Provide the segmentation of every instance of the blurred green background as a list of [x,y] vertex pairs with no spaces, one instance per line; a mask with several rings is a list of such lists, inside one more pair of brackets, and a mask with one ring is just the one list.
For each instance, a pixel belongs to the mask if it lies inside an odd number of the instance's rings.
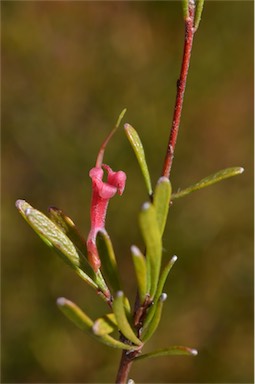
[[[19,215],[14,205],[16,199],[23,198],[42,211],[52,204],[61,208],[74,220],[86,237],[89,229],[90,183],[88,172],[94,164],[99,147],[124,107],[129,109],[124,119],[138,130],[143,141],[154,184],[160,175],[168,138],[182,53],[183,37],[183,22],[180,2],[150,2],[2,1],[2,284],[2,383],[110,383],[115,379],[120,353],[98,343],[79,331],[60,313],[55,304],[56,297],[65,296],[76,302],[94,318],[105,312],[105,305],[59,258],[50,252]],[[164,262],[175,253],[179,257],[166,286],[168,297],[159,329],[143,351],[179,344],[199,349],[198,357],[167,357],[141,362],[133,366],[131,373],[136,382],[157,383],[249,383],[253,381],[253,1],[206,2],[200,29],[195,37],[181,126],[172,173],[172,183],[174,191],[220,169],[231,166],[244,166],[245,173],[175,202],[171,209],[164,239]],[[142,245],[137,222],[137,214],[142,203],[147,199],[145,187],[129,144],[120,128],[106,150],[105,161],[115,169],[122,169],[129,175],[124,196],[111,201],[107,223],[116,251],[125,291],[134,299],[135,293],[135,279],[129,249],[131,244]]]

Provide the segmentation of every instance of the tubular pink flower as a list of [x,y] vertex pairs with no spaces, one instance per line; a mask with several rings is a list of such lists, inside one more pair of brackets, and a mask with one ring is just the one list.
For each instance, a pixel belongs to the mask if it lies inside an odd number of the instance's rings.
[[[126,174],[122,171],[114,172],[108,165],[102,164],[102,167],[95,167],[90,170],[89,175],[92,180],[92,198],[90,214],[91,220],[91,228],[88,236],[87,241],[88,258],[91,265],[95,272],[97,272],[101,264],[96,244],[96,238],[98,231],[104,229],[105,225],[105,221],[108,204],[110,199],[117,193],[121,196],[123,192],[125,187],[126,178]],[[103,168],[107,173],[107,182],[102,181],[104,173]]]

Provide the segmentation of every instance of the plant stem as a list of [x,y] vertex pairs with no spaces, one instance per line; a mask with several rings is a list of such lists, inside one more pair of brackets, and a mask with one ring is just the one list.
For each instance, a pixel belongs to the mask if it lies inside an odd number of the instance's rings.
[[[163,167],[162,176],[169,178],[171,169],[178,132],[181,118],[182,109],[187,77],[191,54],[193,39],[195,31],[194,25],[195,7],[194,0],[188,0],[188,11],[185,20],[185,36],[183,56],[180,76],[177,82],[177,92],[174,113],[167,150]],[[128,375],[133,362],[135,358],[141,351],[130,352],[123,349],[115,384],[126,384],[128,379]],[[139,317],[143,319],[146,312],[146,307],[141,308],[141,313]],[[137,307],[134,312],[137,313]]]
[[133,361],[129,357],[126,352],[128,351],[123,350],[119,366],[119,368],[116,379],[116,384],[123,384],[127,383],[128,377],[129,372]]
[[185,36],[183,56],[181,69],[180,76],[177,82],[177,92],[174,111],[173,119],[165,158],[162,172],[162,176],[169,178],[170,176],[171,169],[174,156],[174,152],[178,134],[180,124],[183,102],[188,72],[190,61],[193,39],[195,31],[194,25],[195,5],[194,0],[189,0],[188,5],[188,14],[185,20]]

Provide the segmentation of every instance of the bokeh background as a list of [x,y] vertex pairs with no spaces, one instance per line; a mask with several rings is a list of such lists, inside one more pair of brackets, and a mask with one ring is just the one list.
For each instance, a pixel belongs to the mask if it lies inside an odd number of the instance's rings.
[[[79,331],[60,313],[55,304],[56,297],[65,296],[76,302],[94,318],[105,312],[105,305],[58,257],[52,254],[22,219],[14,205],[16,199],[23,198],[42,211],[52,204],[63,209],[75,222],[85,236],[89,230],[90,180],[87,174],[95,161],[98,149],[124,107],[129,108],[124,120],[137,129],[143,141],[153,182],[159,177],[166,148],[182,54],[183,38],[183,22],[180,2],[170,2],[2,1],[2,295],[2,383],[109,383],[114,381],[120,353],[98,343]],[[199,349],[198,357],[167,357],[141,362],[133,366],[131,373],[136,382],[151,383],[253,383],[253,1],[212,1],[206,3],[200,28],[195,38],[181,126],[171,178],[174,191],[188,185],[220,169],[231,166],[244,166],[244,174],[178,200],[172,205],[164,240],[164,262],[175,253],[179,258],[172,271],[165,289],[168,295],[160,328],[143,351],[181,344]],[[144,183],[127,139],[121,128],[106,149],[105,160],[115,169],[122,169],[129,175],[124,197],[112,199],[108,213],[107,228],[113,240],[125,290],[133,300],[135,293],[135,279],[129,249],[131,244],[142,244],[137,222],[138,209],[147,198]]]

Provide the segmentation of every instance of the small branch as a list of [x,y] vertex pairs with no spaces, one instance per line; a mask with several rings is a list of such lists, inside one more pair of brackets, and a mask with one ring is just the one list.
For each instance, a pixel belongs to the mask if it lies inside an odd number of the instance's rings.
[[175,147],[177,139],[180,124],[183,102],[187,78],[189,67],[192,48],[193,39],[195,31],[194,25],[195,7],[194,0],[189,0],[188,5],[188,15],[185,20],[185,36],[183,56],[181,69],[180,76],[177,82],[177,92],[174,113],[173,118],[168,145],[163,168],[162,172],[162,176],[169,178],[170,176],[171,168],[174,156]]
[[[137,355],[141,354],[141,350],[135,350],[131,352],[126,350],[123,350],[116,379],[115,383],[118,384],[126,384],[128,380],[128,375],[133,362]],[[120,338],[123,342],[127,341],[121,334],[121,338]]]
[[128,375],[132,364],[132,361],[127,354],[126,351],[123,350],[120,363],[119,368],[116,379],[116,384],[126,384],[128,379]]

